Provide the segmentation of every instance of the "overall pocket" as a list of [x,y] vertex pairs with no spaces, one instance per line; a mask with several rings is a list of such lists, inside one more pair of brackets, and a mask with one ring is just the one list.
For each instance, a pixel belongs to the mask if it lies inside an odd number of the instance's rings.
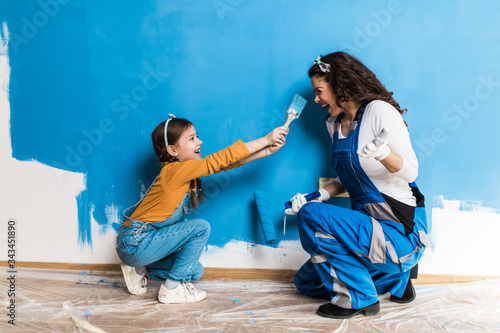
[[363,170],[357,170],[357,163],[353,162],[353,157],[351,152],[342,150],[343,151],[336,151],[332,153],[332,161],[331,166],[335,168],[337,174],[342,182],[342,184],[351,197],[355,197],[360,196],[364,196],[366,192],[362,179],[358,173]]
[[134,265],[138,261],[136,253],[137,247],[147,234],[147,231],[150,227],[146,224],[139,228],[135,227],[129,227],[124,230],[120,230],[118,235],[117,240],[116,250],[119,257],[124,263],[130,266]]
[[119,257],[122,262],[129,266],[133,266],[137,261],[137,257],[135,253],[136,246],[127,245],[124,239],[118,241],[116,248],[117,253]]

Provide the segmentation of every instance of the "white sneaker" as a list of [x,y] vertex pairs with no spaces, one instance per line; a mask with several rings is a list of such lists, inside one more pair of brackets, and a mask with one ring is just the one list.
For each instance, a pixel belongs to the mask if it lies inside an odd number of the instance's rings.
[[126,265],[124,263],[120,263],[120,265],[124,278],[127,288],[130,294],[137,295],[146,293],[147,291],[146,284],[147,286],[147,279],[145,274],[141,275],[137,274],[134,268]]
[[171,290],[167,289],[163,283],[161,286],[158,295],[158,301],[165,304],[184,303],[188,303],[201,301],[206,298],[206,292],[202,290],[197,289],[189,282],[181,282],[177,287]]

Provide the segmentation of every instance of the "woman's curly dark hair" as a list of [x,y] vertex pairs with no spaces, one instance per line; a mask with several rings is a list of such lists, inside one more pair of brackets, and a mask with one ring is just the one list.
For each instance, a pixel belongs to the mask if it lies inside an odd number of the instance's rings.
[[365,105],[374,100],[382,100],[392,105],[401,114],[406,113],[407,109],[401,109],[400,105],[392,98],[393,93],[388,91],[384,86],[377,78],[374,73],[356,58],[345,52],[333,52],[321,58],[321,61],[330,65],[330,72],[323,72],[320,68],[318,64],[314,64],[309,70],[309,78],[316,77],[330,83],[333,92],[337,97],[336,102],[339,107],[341,103],[351,100],[360,104]]
[[[167,150],[164,137],[164,133],[166,121],[164,121],[157,126],[151,135],[152,139],[153,147],[161,163],[168,163],[179,162],[177,157],[170,155]],[[176,145],[178,142],[181,136],[187,129],[193,125],[190,121],[182,118],[172,118],[168,124],[167,138],[169,145]],[[191,203],[195,209],[199,204],[199,200],[204,200],[204,195],[202,191],[201,182],[200,178],[192,179],[190,185],[191,197]],[[196,195],[196,188],[198,188],[198,195]]]

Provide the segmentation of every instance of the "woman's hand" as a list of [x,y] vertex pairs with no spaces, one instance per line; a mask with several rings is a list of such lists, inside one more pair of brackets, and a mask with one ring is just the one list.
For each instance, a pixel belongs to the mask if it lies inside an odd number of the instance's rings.
[[382,163],[389,172],[394,173],[402,169],[404,163],[404,159],[399,155],[395,153],[388,147],[389,129],[387,128],[383,128],[377,137],[370,142],[364,147],[362,149],[358,150],[358,154],[362,157],[367,158],[374,158],[378,161]]
[[285,139],[288,133],[288,128],[282,126],[276,128],[264,137],[267,141],[269,146],[271,146],[277,143],[283,145],[286,140]]
[[362,157],[367,159],[374,158],[378,161],[385,159],[389,155],[391,151],[388,146],[389,130],[388,128],[383,128],[379,134],[372,141],[367,144],[361,149],[356,152]]
[[295,215],[302,207],[304,205],[308,202],[305,198],[305,194],[298,193],[290,199],[291,204],[291,208],[284,211],[288,215]]

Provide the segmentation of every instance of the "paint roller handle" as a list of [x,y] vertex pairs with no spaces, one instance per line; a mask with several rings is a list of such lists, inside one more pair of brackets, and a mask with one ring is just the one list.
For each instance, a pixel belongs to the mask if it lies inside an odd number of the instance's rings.
[[[307,194],[304,196],[305,198],[308,202],[321,196],[321,194],[319,190],[312,192]],[[291,201],[287,201],[286,203],[285,201],[285,210],[290,209],[291,209],[292,206]]]

